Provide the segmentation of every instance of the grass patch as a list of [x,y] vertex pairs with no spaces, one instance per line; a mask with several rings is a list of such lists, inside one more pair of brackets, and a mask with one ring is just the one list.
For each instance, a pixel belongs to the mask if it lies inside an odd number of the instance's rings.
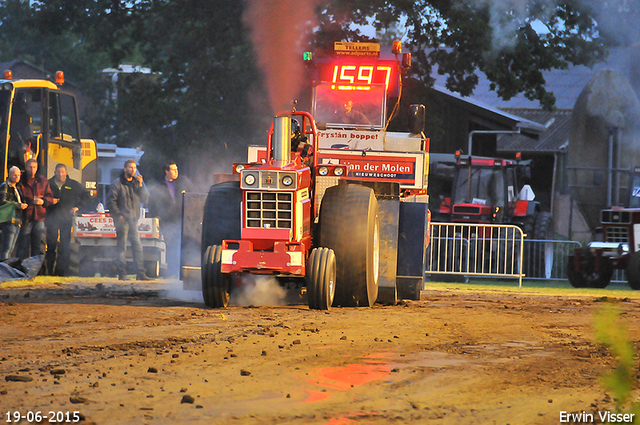
[[606,289],[584,288],[573,288],[568,281],[538,280],[524,280],[521,289],[518,288],[518,281],[514,279],[510,280],[508,279],[496,280],[473,279],[466,283],[438,282],[425,282],[425,290],[450,290],[476,292],[502,292],[518,294],[527,294],[550,295],[596,297],[626,298],[635,299],[640,299],[640,291],[633,290],[625,283],[611,283]]
[[[616,412],[633,414],[638,418],[640,414],[640,403],[633,401],[633,393],[636,382],[635,374],[637,368],[635,362],[636,358],[631,340],[629,339],[627,323],[621,317],[621,311],[619,307],[606,303],[595,312],[594,325],[597,341],[609,350],[615,359],[616,363],[614,368],[600,378],[600,382],[606,390],[612,393],[616,404]],[[637,418],[633,423],[638,423]]]
[[21,280],[13,280],[0,282],[0,289],[9,288],[17,288],[38,285],[47,285],[54,284],[58,285],[75,284],[98,283],[115,280],[118,278],[110,278],[94,277],[90,278],[73,276],[69,277],[43,276],[37,276],[29,281],[29,279]]

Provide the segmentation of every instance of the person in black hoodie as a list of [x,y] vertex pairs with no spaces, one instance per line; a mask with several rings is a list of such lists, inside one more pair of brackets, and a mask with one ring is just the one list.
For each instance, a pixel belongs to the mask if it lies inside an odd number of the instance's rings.
[[9,169],[7,180],[0,185],[0,206],[9,203],[14,203],[15,210],[13,217],[6,221],[0,226],[2,230],[2,248],[0,252],[0,260],[5,260],[10,257],[15,247],[17,241],[24,215],[24,211],[27,207],[20,182],[21,172],[18,167],[14,166]]
[[87,202],[88,194],[79,182],[68,177],[67,168],[65,164],[60,163],[55,166],[54,177],[48,180],[54,199],[54,204],[47,208],[47,213],[45,220],[47,247],[45,258],[46,269],[49,275],[63,276],[67,275],[70,256],[71,229],[73,222],[73,217],[77,212]]
[[127,280],[126,243],[130,241],[134,261],[137,271],[136,280],[152,280],[145,273],[143,258],[143,253],[138,230],[138,220],[140,216],[141,203],[148,202],[148,193],[142,177],[137,171],[137,166],[134,160],[127,160],[124,164],[124,169],[119,178],[112,182],[107,200],[107,206],[116,228],[117,242],[117,255],[116,262],[119,273],[119,280]]
[[150,216],[160,218],[160,228],[164,237],[167,249],[168,275],[175,277],[179,275],[180,259],[181,229],[181,223],[183,199],[183,193],[194,192],[194,185],[188,177],[179,175],[177,164],[173,161],[169,161],[162,167],[165,175],[162,179],[150,186],[149,190],[151,194],[148,207]]

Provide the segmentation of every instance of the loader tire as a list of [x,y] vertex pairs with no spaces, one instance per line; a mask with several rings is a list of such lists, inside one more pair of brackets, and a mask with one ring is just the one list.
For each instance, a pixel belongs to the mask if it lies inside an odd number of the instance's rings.
[[640,250],[630,255],[627,266],[626,270],[626,274],[628,282],[631,288],[635,290],[640,290]]
[[159,278],[160,276],[160,261],[158,260],[147,260],[145,261],[144,262],[144,266],[146,275],[152,278]]
[[314,248],[311,253],[308,260],[307,269],[306,281],[308,302],[310,309],[321,310],[329,310],[332,305],[335,296],[336,268],[336,258],[333,250],[326,248]]
[[209,246],[216,245],[221,245],[222,240],[238,240],[241,236],[241,212],[242,192],[238,182],[225,182],[211,186],[204,206],[201,249],[203,255]]
[[80,260],[80,244],[72,240],[69,246],[70,253],[69,254],[69,264],[67,268],[67,275],[72,276],[79,276]]
[[221,273],[221,262],[222,246],[214,245],[207,248],[204,255],[201,268],[202,286],[203,299],[207,306],[213,308],[226,308],[229,302],[231,286],[231,275]]
[[78,271],[78,276],[83,277],[94,277],[97,271],[96,272],[95,262],[90,258],[84,258],[80,260]]
[[372,189],[356,184],[344,184],[328,188],[321,203],[319,218],[318,246],[329,248],[334,251],[336,259],[336,284],[334,305],[347,306],[372,306],[378,297],[378,290],[380,230],[377,200]]

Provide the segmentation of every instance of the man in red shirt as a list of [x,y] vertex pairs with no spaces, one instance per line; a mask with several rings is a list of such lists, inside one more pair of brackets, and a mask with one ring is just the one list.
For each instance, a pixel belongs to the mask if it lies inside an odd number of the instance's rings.
[[56,204],[48,181],[44,176],[37,175],[38,165],[36,159],[30,159],[25,163],[26,178],[23,179],[22,184],[24,195],[24,202],[28,205],[25,211],[24,220],[22,225],[18,242],[18,258],[23,259],[37,255],[43,255],[44,253],[41,246],[44,233],[44,221],[46,214],[46,207]]

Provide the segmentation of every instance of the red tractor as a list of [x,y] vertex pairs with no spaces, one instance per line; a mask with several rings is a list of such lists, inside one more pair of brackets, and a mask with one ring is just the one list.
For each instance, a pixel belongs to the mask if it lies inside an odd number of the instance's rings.
[[[203,259],[201,269],[203,297],[207,305],[216,308],[227,306],[231,292],[241,283],[239,279],[243,273],[272,275],[284,282],[296,281],[298,286],[305,287],[310,308],[325,310],[333,305],[348,306],[372,306],[379,298],[379,288],[382,302],[395,302],[398,297],[411,298],[419,297],[423,281],[425,251],[428,240],[428,204],[418,202],[400,202],[399,183],[356,180],[344,162],[322,163],[317,143],[306,143],[318,140],[318,132],[312,116],[305,112],[281,113],[275,118],[269,136],[265,158],[259,162],[235,165],[241,182],[226,182],[212,186],[205,202],[202,232]],[[381,272],[382,267],[392,271],[392,284],[379,285],[380,277],[389,278],[389,273]],[[413,262],[418,266],[408,273],[402,270]],[[292,121],[295,128],[300,122],[300,131],[291,128]]]
[[185,289],[199,289],[200,278],[205,303],[212,308],[226,307],[233,291],[241,285],[243,274],[270,275],[285,287],[306,290],[310,308],[324,310],[333,306],[370,306],[377,302],[393,304],[399,299],[419,299],[423,284],[430,218],[427,190],[429,156],[428,141],[424,136],[424,106],[411,104],[409,112],[409,132],[389,132],[386,127],[394,114],[387,111],[389,98],[399,105],[403,76],[410,66],[410,54],[402,52],[398,41],[392,48],[395,59],[380,59],[380,46],[375,43],[335,43],[335,54],[318,58],[308,53],[305,58],[313,83],[311,113],[294,111],[278,114],[273,121],[266,146],[249,147],[248,163],[234,165],[236,180],[212,185],[205,201],[196,194],[185,194],[183,217],[181,275]]
[[[529,176],[529,161],[521,161],[518,153],[515,160],[485,157],[463,157],[458,150],[455,155],[439,154],[432,156],[431,174],[434,178],[432,188],[443,193],[434,221],[467,224],[508,224],[518,226],[529,241],[524,244],[522,270],[529,277],[544,278],[552,265],[552,259],[545,255],[545,244],[541,241],[554,238],[550,213],[541,211],[540,203],[535,200],[531,189],[523,184],[523,180]],[[512,274],[519,261],[519,257],[514,257],[514,250],[520,247],[519,238],[513,230],[484,226],[468,228],[472,234],[433,234],[432,250],[439,253],[439,265],[434,269],[445,270],[452,269],[462,272],[486,269],[489,265],[485,267],[477,263],[486,258],[499,258],[495,272]],[[437,273],[431,273],[439,280],[451,278]],[[488,250],[492,250],[491,255],[482,255]]]
[[567,276],[572,286],[578,288],[605,288],[610,282],[615,269],[626,270],[627,281],[632,289],[640,290],[640,168],[636,168],[630,179],[630,186],[628,190],[628,199],[626,207],[615,206],[601,211],[602,241],[590,242],[586,248],[577,248],[568,259]]
[[530,188],[523,190],[522,180],[529,172],[529,161],[520,161],[518,153],[516,160],[480,157],[462,157],[459,151],[454,155],[455,172],[450,198],[445,198],[440,206],[439,219],[459,223],[513,224],[519,226],[528,238],[544,240],[552,236],[551,213],[541,211],[540,204],[529,196],[527,192],[531,193]]

